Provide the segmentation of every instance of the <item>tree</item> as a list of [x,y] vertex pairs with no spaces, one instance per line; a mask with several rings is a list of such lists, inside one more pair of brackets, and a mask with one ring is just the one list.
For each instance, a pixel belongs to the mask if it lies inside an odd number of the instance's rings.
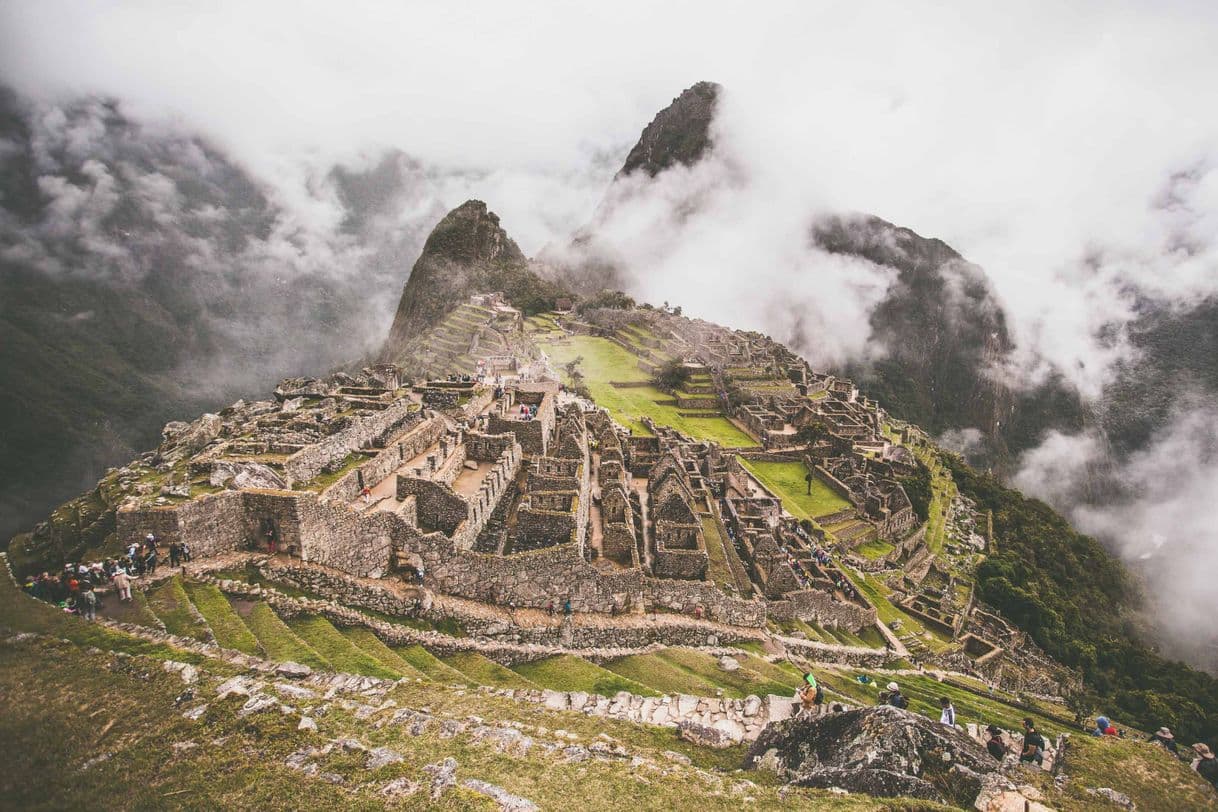
[[666,361],[653,376],[652,381],[658,388],[670,393],[682,389],[689,381],[691,372],[680,359]]

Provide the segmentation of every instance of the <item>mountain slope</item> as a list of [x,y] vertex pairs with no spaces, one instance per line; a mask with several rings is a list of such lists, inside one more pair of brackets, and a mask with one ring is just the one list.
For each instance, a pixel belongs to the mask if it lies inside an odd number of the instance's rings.
[[529,268],[528,260],[502,227],[498,218],[482,201],[470,200],[449,212],[435,227],[427,239],[404,287],[383,354],[388,359],[399,357],[409,344],[473,294],[495,291],[503,291],[512,303],[529,314],[552,308],[563,291],[558,285],[543,280]]
[[137,450],[155,445],[165,421],[198,413],[261,390],[267,380],[324,369],[362,355],[382,339],[403,257],[416,257],[423,223],[429,226],[442,214],[429,207],[426,180],[417,166],[397,152],[370,167],[338,167],[317,182],[315,204],[333,207],[334,226],[306,226],[275,200],[274,193],[212,144],[188,132],[136,122],[111,100],[83,97],[56,106],[32,102],[0,87],[0,407],[0,539],[5,540]]

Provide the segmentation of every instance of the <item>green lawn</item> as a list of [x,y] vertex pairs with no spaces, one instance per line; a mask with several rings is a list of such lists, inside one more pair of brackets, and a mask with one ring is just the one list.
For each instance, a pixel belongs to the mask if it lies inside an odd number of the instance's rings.
[[320,670],[333,670],[333,666],[301,639],[278,617],[270,606],[263,602],[256,602],[243,619],[270,659],[278,661],[292,661]]
[[892,552],[895,548],[892,544],[886,541],[878,539],[874,539],[861,544],[853,550],[863,557],[872,560],[880,559]]
[[657,692],[641,684],[573,655],[560,655],[532,662],[516,665],[511,669],[531,682],[544,688],[561,691],[580,691],[608,696],[612,696],[621,691],[644,696],[656,696]]
[[216,642],[222,647],[232,649],[261,657],[262,652],[257,640],[218,588],[211,584],[186,581],[184,584],[187,595],[213,632]]
[[703,516],[702,521],[704,535],[709,561],[706,577],[722,589],[730,585],[735,589],[736,583],[729,564],[724,546],[724,540],[718,529],[718,524],[712,516]]
[[645,415],[658,423],[678,430],[694,439],[714,441],[726,447],[755,447],[756,441],[724,417],[682,417],[679,407],[659,405],[656,400],[671,400],[672,396],[651,386],[619,389],[610,385],[610,381],[641,382],[649,380],[649,376],[637,368],[638,357],[607,339],[589,336],[574,336],[563,342],[544,345],[556,370],[578,357],[583,357],[578,369],[584,374],[584,381],[597,404],[606,408],[616,420],[638,434],[648,434],[640,419]]
[[411,646],[395,648],[394,651],[404,660],[431,680],[448,684],[469,684],[470,680],[466,675],[447,665],[421,646],[416,644]]
[[780,497],[786,510],[796,517],[812,519],[831,514],[850,507],[849,502],[839,496],[818,477],[814,477],[810,495],[805,479],[808,469],[802,462],[776,462],[752,461],[741,458],[741,463],[768,488]]
[[288,620],[287,625],[293,632],[333,665],[337,671],[390,679],[398,679],[401,675],[378,660],[357,647],[324,618],[319,616],[307,616]]
[[426,675],[411,665],[408,661],[378,638],[375,633],[365,627],[347,627],[339,630],[341,634],[360,649],[382,663],[407,677],[415,679],[429,679]]
[[750,694],[761,696],[770,693],[784,695],[790,693],[790,678],[782,678],[767,662],[763,669],[765,673],[759,673],[746,666],[732,673],[719,668],[717,658],[692,649],[669,648],[648,654],[627,656],[606,663],[605,668],[663,693],[681,693],[704,696],[715,696],[718,691],[731,698],[741,698]]
[[210,640],[211,636],[206,624],[190,610],[190,603],[180,576],[175,576],[147,594],[149,607],[165,625],[167,631],[178,636],[189,637],[202,641]]
[[466,675],[473,684],[486,685],[503,688],[524,689],[539,687],[526,678],[506,667],[475,652],[461,652],[444,658],[441,662]]

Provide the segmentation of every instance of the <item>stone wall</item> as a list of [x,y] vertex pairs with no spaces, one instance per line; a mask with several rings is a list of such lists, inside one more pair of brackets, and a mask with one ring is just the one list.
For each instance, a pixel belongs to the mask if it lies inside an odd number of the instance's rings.
[[372,487],[439,440],[445,430],[444,421],[437,417],[432,417],[414,426],[407,432],[394,440],[382,451],[339,480],[323,492],[324,498],[350,503],[357,498],[365,485]]
[[426,479],[398,475],[396,490],[399,501],[413,495],[416,499],[416,515],[420,528],[426,531],[438,530],[451,537],[462,523],[469,519],[469,505],[465,500],[443,484]]
[[246,529],[243,492],[232,491],[211,495],[177,506],[126,509],[120,508],[116,515],[118,536],[123,548],[134,542],[142,542],[147,533],[153,532],[164,546],[175,541],[188,544],[193,557],[203,558],[242,548],[246,538]]
[[328,504],[314,498],[301,498],[297,504],[300,515],[300,553],[303,560],[322,564],[360,577],[381,577],[388,571],[393,548],[394,526],[402,521],[392,514],[385,512],[359,513],[344,506]]
[[783,600],[770,600],[768,610],[769,616],[776,620],[789,620],[794,618],[815,623],[823,627],[842,628],[852,633],[876,623],[877,613],[874,608],[837,600],[828,591],[803,589],[786,594]]
[[310,480],[321,474],[326,467],[342,461],[353,451],[380,444],[385,434],[408,419],[417,406],[404,398],[381,411],[357,418],[351,425],[292,455],[285,463],[285,470],[290,482],[301,482]]

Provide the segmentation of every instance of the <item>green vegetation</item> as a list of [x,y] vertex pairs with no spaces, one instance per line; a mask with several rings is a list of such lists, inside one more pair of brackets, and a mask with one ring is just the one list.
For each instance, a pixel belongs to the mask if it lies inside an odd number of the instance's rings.
[[976,583],[979,597],[1019,625],[1051,656],[1081,671],[1090,690],[1096,694],[1095,709],[1147,730],[1167,724],[1183,741],[1218,741],[1218,679],[1180,663],[1166,660],[1139,641],[1129,613],[1137,606],[1138,593],[1125,568],[1093,539],[1079,533],[1047,505],[1004,487],[990,476],[980,474],[950,456],[946,460],[962,493],[976,501],[980,509],[992,511],[995,548],[977,570]]
[[561,655],[515,666],[511,669],[531,682],[541,687],[559,691],[580,691],[608,696],[612,696],[621,691],[626,691],[637,695],[656,696],[658,692],[574,655]]
[[896,548],[890,543],[880,539],[872,539],[861,544],[854,548],[854,552],[858,553],[861,556],[870,560],[876,560],[881,559],[890,554]]
[[849,502],[839,496],[817,476],[813,476],[811,494],[808,494],[808,485],[805,479],[809,469],[801,462],[777,462],[753,461],[740,458],[741,463],[761,482],[781,499],[786,510],[798,518],[813,519],[831,514],[850,507]]
[[731,570],[724,544],[724,540],[718,529],[718,524],[712,516],[703,516],[702,523],[709,561],[706,577],[722,589],[729,587],[736,588],[736,582]]
[[1215,804],[1214,790],[1183,762],[1158,745],[1149,742],[1109,737],[1097,738],[1075,735],[1072,739],[1066,760],[1066,769],[1072,779],[1061,797],[1050,797],[1053,806],[1065,812],[1095,809],[1097,798],[1085,792],[1087,787],[1108,786],[1130,797],[1139,809],[1151,810],[1212,808]]
[[357,647],[324,618],[316,615],[288,619],[287,625],[294,633],[340,671],[388,679],[398,679],[401,675]]
[[712,697],[719,691],[730,698],[742,698],[750,694],[763,695],[769,693],[786,694],[791,692],[787,684],[756,672],[746,666],[732,673],[719,668],[716,658],[691,649],[670,648],[648,654],[631,655],[613,660],[605,664],[605,668],[624,677],[648,686],[662,693],[682,693]]
[[[816,671],[818,679],[830,689],[851,701],[863,705],[877,705],[879,694],[890,680],[895,680],[910,702],[910,710],[937,720],[940,712],[939,698],[947,696],[956,708],[959,724],[976,723],[983,727],[988,724],[996,724],[1008,730],[1019,730],[1023,718],[1030,716],[1036,719],[1038,728],[1043,734],[1052,735],[1067,731],[1060,722],[1036,712],[1013,706],[997,697],[984,696],[954,685],[940,682],[930,676],[906,674],[895,676],[885,670],[857,669],[826,669]],[[865,686],[857,681],[859,675],[866,675],[873,683]],[[1064,709],[1059,709],[1058,715],[1066,713]],[[1014,702],[1014,697],[1008,697],[1009,702]]]
[[374,658],[383,664],[409,678],[427,680],[427,676],[415,668],[397,652],[388,646],[372,631],[365,627],[347,627],[339,630],[342,635],[365,653]]
[[297,483],[293,486],[297,490],[309,490],[317,492],[321,492],[337,482],[360,465],[368,460],[368,457],[357,452],[352,452],[336,467],[330,471],[322,473],[312,479],[305,482]]
[[441,659],[443,663],[467,676],[473,684],[495,686],[493,687],[520,689],[537,688],[538,686],[519,674],[475,652],[461,652]]
[[162,622],[169,633],[184,637],[189,637],[202,641],[211,640],[211,633],[206,623],[191,610],[191,606],[180,576],[175,576],[147,594],[149,606]]
[[301,639],[278,617],[270,606],[263,602],[256,602],[249,609],[243,620],[257,639],[268,658],[278,661],[293,661],[319,670],[334,670],[333,666]]
[[129,623],[155,629],[162,628],[156,615],[149,606],[148,597],[144,592],[137,589],[132,589],[132,601],[126,602],[120,601],[117,594],[106,595],[98,614],[114,621]]
[[237,650],[252,655],[261,656],[262,652],[256,639],[218,588],[211,584],[186,581],[184,584],[186,592],[191,601],[210,627],[217,643],[223,647]]
[[394,648],[395,653],[428,678],[437,682],[449,684],[469,684],[470,680],[465,674],[445,664],[420,645],[416,644],[408,647]]
[[678,407],[656,402],[671,400],[670,395],[651,385],[628,388],[613,388],[610,381],[648,383],[649,375],[638,368],[639,358],[606,338],[586,336],[574,336],[559,343],[547,344],[546,349],[555,368],[582,356],[580,367],[586,387],[598,405],[606,408],[616,420],[638,434],[645,435],[649,433],[641,421],[642,416],[649,417],[657,423],[669,426],[695,439],[716,441],[725,447],[753,447],[757,442],[724,417],[684,417]]
[[161,643],[153,643],[123,632],[113,630],[68,614],[58,607],[28,596],[20,591],[6,573],[0,572],[0,617],[5,627],[15,631],[37,633],[68,640],[82,647],[94,646],[106,650],[142,655],[162,660],[175,660],[193,663],[200,663],[204,658],[191,652],[183,651]]
[[676,392],[682,389],[689,383],[690,371],[680,359],[671,359],[662,364],[652,378],[653,385],[666,392]]

